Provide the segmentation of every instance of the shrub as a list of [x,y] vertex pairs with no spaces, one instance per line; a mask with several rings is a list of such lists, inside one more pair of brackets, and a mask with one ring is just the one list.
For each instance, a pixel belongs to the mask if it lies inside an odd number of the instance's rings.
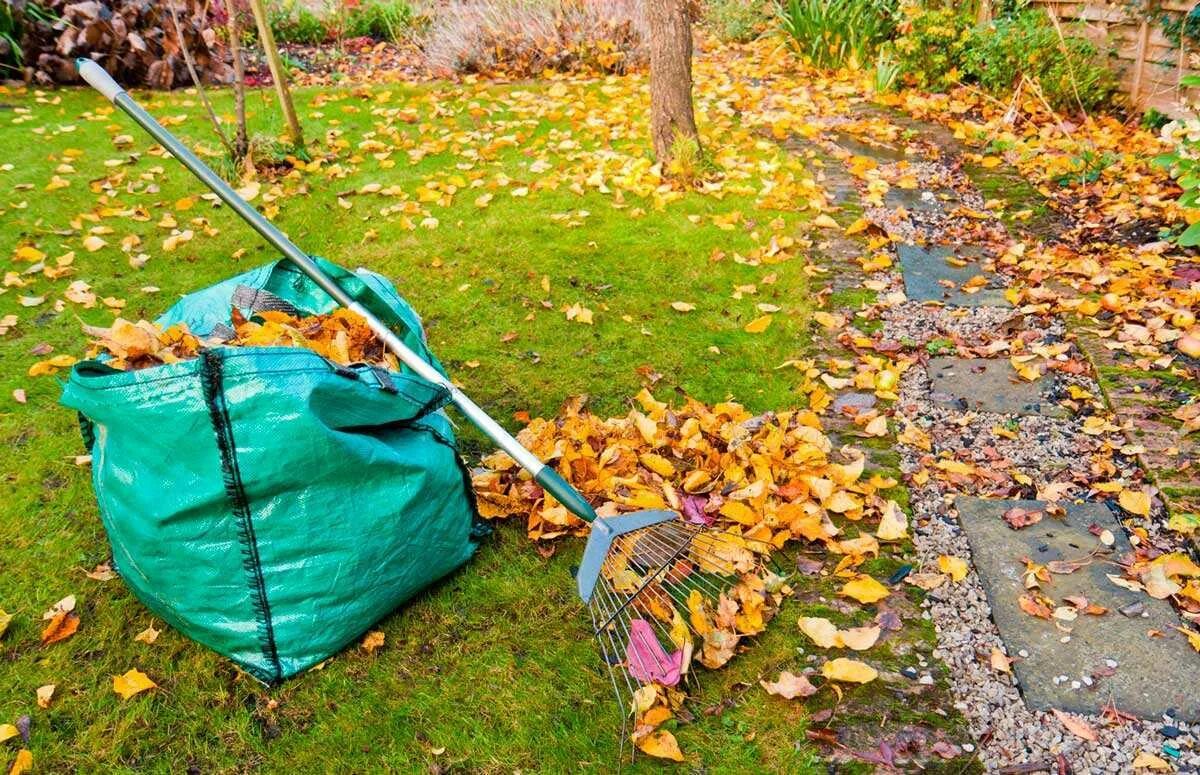
[[[1166,169],[1176,181],[1183,191],[1178,201],[1180,206],[1191,211],[1200,210],[1200,118],[1188,118],[1168,122],[1161,129],[1161,137],[1172,146],[1172,150],[1157,157],[1153,162],[1157,166]],[[1200,245],[1200,220],[1189,225],[1176,239],[1181,246],[1190,247]],[[1200,76],[1188,75],[1180,80],[1181,87],[1192,88],[1200,86]]]
[[892,43],[892,53],[905,83],[926,90],[942,90],[957,82],[960,76],[966,44],[969,37],[970,21],[964,13],[951,8],[933,9],[907,4],[901,11],[904,19],[900,24],[901,35]]
[[1111,71],[1097,60],[1098,50],[1092,42],[1067,30],[1061,35],[1043,12],[1026,10],[1000,19],[972,31],[966,45],[963,64],[964,73],[988,91],[1002,93],[1010,92],[1022,78],[1036,80],[1050,105],[1058,110],[1069,111],[1080,107],[1084,112],[1106,105],[1117,91],[1117,82]]
[[404,38],[414,21],[415,15],[413,8],[406,0],[369,0],[360,4],[348,6],[343,31],[346,37],[370,37],[375,39],[396,42]]
[[756,38],[765,30],[769,20],[767,0],[709,0],[705,9],[705,19],[720,39],[732,42],[747,42]]
[[461,72],[503,72],[510,75],[534,76],[547,69],[563,71],[586,69],[620,73],[645,62],[647,33],[640,9],[641,0],[449,0],[437,9],[421,41],[427,62],[432,68]]
[[325,23],[313,13],[306,8],[297,4],[286,4],[284,5],[273,5],[268,12],[268,23],[277,42],[307,45],[316,45],[325,41],[329,36]]
[[897,8],[894,0],[781,0],[777,9],[778,26],[797,52],[817,67],[856,67],[869,62],[877,47],[894,33],[897,20]]

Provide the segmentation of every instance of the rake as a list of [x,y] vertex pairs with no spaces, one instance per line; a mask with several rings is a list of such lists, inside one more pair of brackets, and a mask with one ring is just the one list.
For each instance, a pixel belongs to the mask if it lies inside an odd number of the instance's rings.
[[697,599],[717,599],[735,573],[735,564],[719,537],[681,519],[677,513],[665,510],[649,510],[600,518],[583,496],[550,466],[542,462],[441,373],[404,344],[401,338],[359,303],[353,300],[308,254],[300,249],[141,107],[99,64],[85,58],[75,61],[81,77],[140,126],[288,260],[306,274],[336,302],[360,315],[378,338],[416,375],[445,389],[454,405],[484,434],[515,461],[550,495],[591,527],[576,577],[578,596],[590,609],[594,632],[622,708],[624,689],[632,694],[638,687],[653,683],[672,685],[682,679],[690,659],[690,644],[682,641],[674,613]]

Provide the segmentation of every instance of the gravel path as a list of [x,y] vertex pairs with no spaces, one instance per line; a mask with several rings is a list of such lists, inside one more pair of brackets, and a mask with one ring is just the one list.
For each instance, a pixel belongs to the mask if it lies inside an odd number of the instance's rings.
[[[960,583],[947,583],[927,593],[924,615],[933,620],[939,639],[935,654],[949,666],[958,709],[966,716],[983,764],[992,772],[1015,765],[1045,763],[1045,771],[1057,771],[1063,761],[1073,773],[1132,773],[1134,759],[1142,750],[1164,758],[1164,742],[1182,752],[1173,762],[1181,771],[1196,771],[1200,766],[1196,729],[1168,717],[1155,721],[1132,720],[1117,724],[1103,718],[1083,717],[1097,734],[1093,742],[1069,732],[1051,713],[1029,710],[1011,674],[994,669],[988,660],[994,648],[1007,652],[993,618],[982,583],[973,568]],[[985,496],[1012,492],[1013,482],[1004,475],[1007,470],[1031,477],[1030,491],[1067,476],[1108,441],[1105,437],[1083,433],[1083,416],[1058,419],[959,411],[934,402],[925,368],[908,368],[901,383],[896,417],[926,432],[933,442],[933,453],[901,443],[902,469],[910,485],[915,544],[923,570],[936,570],[939,555],[971,558],[970,547],[950,504],[956,494]],[[919,352],[932,340],[950,338],[960,347],[984,347],[1019,330],[1034,341],[1061,342],[1065,333],[1062,321],[1022,315],[1009,307],[951,308],[905,301],[902,276],[895,269],[871,275],[872,287],[883,287],[882,340],[898,342]],[[866,217],[897,240],[959,242],[969,231],[947,199],[978,210],[983,202],[968,180],[944,159],[895,163],[880,157],[880,178],[894,180],[899,173],[916,174],[923,190],[940,191],[941,210],[908,214],[864,201]],[[958,491],[936,476],[918,484],[912,479],[931,455],[947,452],[959,460],[972,461],[996,475]],[[1005,238],[1003,226],[995,219],[973,228],[978,242],[993,248]],[[1057,379],[1101,395],[1093,378],[1073,373]],[[1137,463],[1116,453],[1113,458],[1119,475]],[[1016,439],[995,434],[996,426],[1008,427]],[[983,455],[985,448],[999,454],[1003,466]]]

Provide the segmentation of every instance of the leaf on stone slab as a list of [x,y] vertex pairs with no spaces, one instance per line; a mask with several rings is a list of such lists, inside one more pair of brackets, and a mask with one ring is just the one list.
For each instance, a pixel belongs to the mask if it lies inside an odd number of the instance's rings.
[[778,680],[774,682],[760,681],[760,685],[769,693],[789,700],[799,697],[808,697],[816,692],[817,688],[811,684],[807,677],[803,675],[796,675],[788,671],[781,671]]
[[1002,516],[1003,520],[1008,524],[1011,529],[1018,530],[1036,524],[1042,520],[1044,512],[1038,509],[1028,509],[1020,507],[1012,507],[1005,512]]

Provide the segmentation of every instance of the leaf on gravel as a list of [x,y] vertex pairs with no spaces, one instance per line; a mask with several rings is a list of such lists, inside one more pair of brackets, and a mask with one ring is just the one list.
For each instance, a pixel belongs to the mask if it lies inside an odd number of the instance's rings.
[[769,682],[760,680],[760,685],[769,693],[789,700],[799,697],[807,697],[813,695],[817,690],[804,675],[796,675],[788,671],[782,671],[777,681]]
[[41,644],[45,646],[62,641],[72,636],[78,629],[80,621],[78,616],[68,611],[58,611],[51,619],[48,625],[44,628],[41,638]]
[[1088,723],[1077,717],[1056,709],[1052,709],[1053,714],[1068,731],[1080,738],[1088,741],[1095,742],[1098,738],[1096,732]]
[[1012,674],[1011,666],[1013,659],[1004,654],[998,647],[993,647],[990,655],[989,662],[992,669],[998,672]]
[[137,694],[158,686],[147,675],[136,669],[132,669],[119,676],[113,676],[113,691],[121,696],[123,700],[127,700]]
[[637,745],[643,752],[655,757],[683,763],[684,758],[675,737],[667,730],[657,730],[638,741]]
[[874,603],[887,597],[890,593],[887,588],[871,576],[864,574],[860,574],[854,579],[848,582],[842,587],[840,594],[854,599],[862,603]]
[[1131,765],[1133,769],[1147,769],[1155,771],[1172,771],[1173,767],[1165,760],[1145,750],[1138,752]]
[[955,582],[961,581],[968,575],[968,564],[961,558],[948,555],[942,555],[938,557],[938,565],[940,570],[944,573],[950,576],[951,580]]
[[822,674],[827,678],[835,681],[864,684],[872,681],[878,676],[878,672],[872,667],[858,660],[841,657],[828,661],[822,667]]
[[1151,501],[1150,497],[1146,492],[1138,490],[1130,490],[1126,489],[1121,491],[1118,500],[1121,507],[1130,513],[1140,516],[1148,516],[1150,512]]
[[942,573],[934,573],[924,572],[922,573],[912,573],[905,577],[905,582],[926,591],[930,591],[939,587],[948,579],[947,575]]

